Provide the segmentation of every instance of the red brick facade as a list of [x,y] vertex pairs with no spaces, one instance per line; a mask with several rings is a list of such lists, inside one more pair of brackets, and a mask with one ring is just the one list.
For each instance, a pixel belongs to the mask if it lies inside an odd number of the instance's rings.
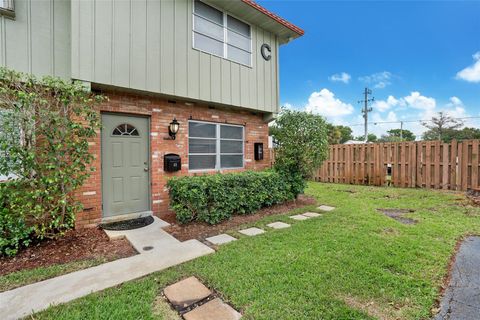
[[[266,151],[268,144],[268,124],[264,122],[262,114],[258,114],[236,108],[213,108],[205,105],[186,103],[182,101],[174,102],[164,99],[142,95],[138,95],[115,92],[103,92],[110,100],[100,106],[100,112],[115,112],[136,115],[148,115],[150,119],[150,152],[151,168],[150,172],[151,192],[151,209],[155,215],[161,217],[168,213],[168,193],[165,187],[166,181],[173,176],[189,175],[188,164],[188,119],[222,123],[239,124],[245,126],[245,169],[259,170],[267,168],[271,165],[268,152],[264,152],[264,160],[254,161],[254,143],[262,142]],[[92,166],[96,169],[78,193],[77,196],[84,206],[84,211],[78,214],[76,222],[77,227],[85,227],[97,225],[102,220],[101,155],[101,135],[99,131],[96,138],[90,142],[91,150],[96,156]],[[163,156],[168,153],[174,153],[179,154],[182,160],[182,170],[175,173],[166,173],[163,169]],[[168,126],[174,117],[180,122],[180,129],[175,140],[165,140],[168,136]],[[235,170],[223,170],[223,172],[230,172]]]

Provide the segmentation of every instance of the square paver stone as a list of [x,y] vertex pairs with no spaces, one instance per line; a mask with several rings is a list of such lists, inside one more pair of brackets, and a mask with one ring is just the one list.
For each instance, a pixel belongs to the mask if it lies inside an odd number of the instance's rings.
[[303,213],[302,215],[310,218],[313,218],[322,216],[323,215],[318,213],[312,212],[305,212],[307,213]]
[[241,233],[248,236],[255,236],[264,233],[265,231],[259,228],[253,227],[245,229],[238,231]]
[[300,215],[296,215],[290,216],[291,219],[298,220],[305,220],[309,219],[309,217],[302,215],[298,214]]
[[269,227],[275,229],[281,229],[290,227],[290,224],[289,224],[282,222],[274,222],[266,225]]
[[202,305],[183,315],[185,320],[237,320],[241,318],[241,314],[230,306],[222,301],[221,299],[216,298]]
[[318,209],[324,211],[331,211],[335,209],[335,207],[333,207],[325,205],[322,205],[317,208]]
[[226,244],[227,243],[237,240],[237,239],[227,234],[221,234],[219,235],[206,238],[206,240],[213,244],[218,245]]
[[164,289],[164,293],[167,298],[171,304],[177,307],[184,308],[189,306],[209,296],[212,292],[195,277],[190,277],[169,286]]

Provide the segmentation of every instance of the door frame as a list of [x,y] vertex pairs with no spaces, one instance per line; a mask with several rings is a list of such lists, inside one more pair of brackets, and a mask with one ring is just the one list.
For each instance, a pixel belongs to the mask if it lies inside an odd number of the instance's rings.
[[[108,111],[104,112],[102,111],[100,114],[101,123],[100,136],[100,167],[101,183],[100,187],[101,193],[101,216],[102,222],[111,221],[126,220],[146,216],[153,215],[152,206],[152,187],[151,183],[152,179],[152,173],[151,142],[151,115],[134,114],[126,112],[112,112]],[[104,129],[103,124],[103,115],[124,116],[130,117],[143,118],[147,120],[147,160],[148,164],[147,193],[147,197],[148,207],[147,211],[130,213],[113,216],[105,217],[104,212],[104,199],[103,188],[104,184],[103,167],[103,152],[104,148],[103,133]]]

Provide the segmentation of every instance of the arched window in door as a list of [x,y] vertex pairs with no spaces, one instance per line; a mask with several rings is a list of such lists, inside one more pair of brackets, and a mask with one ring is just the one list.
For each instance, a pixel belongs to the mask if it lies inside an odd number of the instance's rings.
[[124,123],[126,124],[121,124],[119,125],[113,130],[112,135],[115,136],[139,136],[139,132],[138,131],[133,125],[128,124]]

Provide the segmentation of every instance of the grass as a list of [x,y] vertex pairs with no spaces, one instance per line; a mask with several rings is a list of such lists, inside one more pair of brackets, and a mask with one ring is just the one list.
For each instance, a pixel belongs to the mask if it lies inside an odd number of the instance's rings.
[[54,265],[46,267],[40,267],[32,269],[19,271],[0,276],[0,292],[10,290],[22,286],[37,282],[51,278],[68,273],[95,266],[106,262],[106,259],[99,259],[82,260],[64,264]]
[[[285,221],[292,224],[291,228],[280,230],[269,230],[265,234],[250,238],[246,237],[221,247],[217,253],[193,261],[77,300],[67,304],[53,307],[33,317],[40,319],[173,319],[171,311],[157,297],[166,285],[188,276],[195,275],[222,295],[225,300],[241,311],[247,319],[428,319],[439,295],[439,290],[447,271],[447,266],[457,240],[466,234],[480,234],[480,208],[468,207],[458,194],[424,190],[384,188],[310,183],[307,193],[316,197],[319,203],[338,207],[334,212],[326,213],[322,217],[303,221],[293,221],[286,216],[270,216],[252,225],[263,227],[273,221]],[[417,225],[404,225],[378,212],[376,208],[400,208],[417,210],[406,215],[419,221]]]

